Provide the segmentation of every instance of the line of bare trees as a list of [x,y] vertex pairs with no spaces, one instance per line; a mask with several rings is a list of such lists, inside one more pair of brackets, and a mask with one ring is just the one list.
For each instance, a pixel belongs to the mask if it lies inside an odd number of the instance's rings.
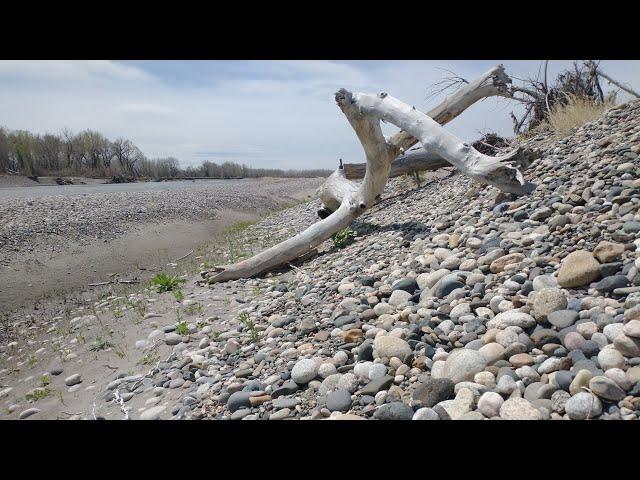
[[151,159],[146,157],[136,145],[129,140],[121,138],[110,140],[98,132],[86,130],[74,135],[69,129],[64,129],[59,135],[51,134],[41,135],[22,130],[12,131],[0,126],[0,172],[19,174],[29,176],[77,176],[100,177],[157,178],[208,177],[217,178],[260,177],[268,176],[279,177],[294,177],[327,176],[332,172],[320,169],[301,171],[297,170],[257,169],[229,161],[218,164],[207,160],[197,167],[181,168],[179,160],[172,157]]

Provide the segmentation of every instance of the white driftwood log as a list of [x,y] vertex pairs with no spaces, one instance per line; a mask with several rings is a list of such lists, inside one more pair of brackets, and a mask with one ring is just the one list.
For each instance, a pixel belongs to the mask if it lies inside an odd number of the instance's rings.
[[[509,86],[512,82],[509,76],[505,73],[503,65],[496,65],[475,80],[463,86],[433,109],[426,114],[440,124],[444,125],[458,116],[468,108],[480,100],[494,96],[513,97]],[[406,131],[402,131],[391,137],[390,143],[398,148],[400,154],[393,162],[390,173],[390,177],[427,170],[434,170],[450,165],[446,160],[422,149],[404,153],[419,141]],[[366,164],[345,164],[344,169],[338,168],[320,188],[317,193],[323,204],[323,208],[329,211],[336,211],[345,195],[359,188],[359,182],[353,182],[351,179],[364,177]]]
[[[392,140],[387,141],[383,135],[380,126],[381,119],[394,124],[421,142],[426,152],[438,155],[464,173],[485,183],[489,183],[507,192],[520,193],[525,189],[525,183],[521,173],[511,164],[518,155],[519,151],[500,157],[489,157],[478,152],[447,131],[431,118],[396,99],[383,93],[378,95],[354,93],[341,89],[336,95],[336,101],[355,131],[365,151],[367,167],[364,179],[357,189],[348,191],[336,211],[324,219],[314,224],[301,233],[241,262],[201,273],[210,283],[254,276],[295,260],[346,227],[375,203],[382,193],[388,179],[392,161],[398,156],[399,148]],[[406,144],[410,140],[401,140]]]

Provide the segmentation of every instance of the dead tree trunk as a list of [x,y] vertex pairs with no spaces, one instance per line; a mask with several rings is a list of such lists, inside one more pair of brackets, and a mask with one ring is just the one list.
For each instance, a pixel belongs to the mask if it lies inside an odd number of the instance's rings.
[[[497,65],[472,82],[465,85],[426,114],[441,125],[445,125],[479,100],[493,96],[500,96],[511,98],[512,94],[509,86],[512,82],[509,76],[505,73],[503,65]],[[450,166],[449,162],[433,153],[420,149],[404,153],[419,141],[406,131],[402,131],[391,137],[389,143],[398,148],[400,155],[393,162],[390,173],[390,177],[427,170],[435,170],[446,166]],[[318,195],[323,204],[323,210],[331,212],[336,210],[340,205],[345,194],[357,190],[359,183],[350,180],[363,178],[366,170],[366,164],[345,164],[344,169],[338,168],[318,190]]]
[[[354,93],[341,89],[336,95],[336,101],[356,133],[364,149],[367,162],[365,177],[357,189],[348,191],[336,211],[299,234],[248,259],[226,267],[215,267],[211,272],[201,272],[211,283],[254,276],[279,266],[285,265],[308,252],[337,232],[345,228],[356,218],[372,206],[382,193],[388,179],[392,163],[402,148],[408,148],[417,141],[421,142],[426,152],[439,156],[465,174],[482,182],[493,185],[506,192],[520,194],[527,190],[522,174],[514,165],[521,153],[520,149],[500,157],[490,157],[480,153],[443,128],[440,124],[425,114],[384,93],[377,95]],[[382,133],[379,120],[384,120],[397,126],[404,132],[387,140]]]

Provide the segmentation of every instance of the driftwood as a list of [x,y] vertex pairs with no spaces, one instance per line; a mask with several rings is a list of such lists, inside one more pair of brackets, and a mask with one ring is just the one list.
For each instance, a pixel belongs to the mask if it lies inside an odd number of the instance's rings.
[[[210,283],[252,277],[278,266],[285,265],[304,255],[339,231],[347,227],[353,220],[361,215],[380,198],[389,177],[392,162],[399,154],[419,141],[426,152],[440,157],[463,173],[481,182],[493,185],[505,192],[519,194],[531,191],[517,167],[520,162],[527,160],[521,148],[502,156],[490,157],[480,153],[443,128],[439,123],[445,117],[450,119],[465,108],[449,108],[433,115],[439,121],[384,93],[377,95],[354,93],[341,89],[335,96],[336,101],[357,135],[364,149],[367,165],[364,179],[355,190],[344,191],[344,197],[335,212],[314,224],[299,234],[239,263],[215,268],[202,274]],[[389,139],[385,138],[380,127],[381,120],[394,124],[401,129],[401,133],[395,135]],[[465,100],[454,102],[458,106],[472,103],[482,97],[473,92],[462,93]],[[339,171],[332,174],[334,182],[339,185],[342,177]],[[486,90],[494,88],[493,81],[486,87],[475,87]]]
[[612,84],[616,86],[624,91],[637,98],[640,98],[640,94],[629,87],[622,84],[613,79],[602,71],[601,69],[597,68],[596,71],[598,75],[604,78]]
[[[440,125],[445,125],[478,101],[493,96],[512,97],[510,86],[512,82],[510,77],[506,74],[502,65],[497,65],[472,82],[466,84],[426,114]],[[389,143],[398,148],[400,154],[393,162],[388,176],[392,177],[437,169],[452,165],[433,151],[427,151],[423,148],[407,151],[419,141],[406,131],[402,131],[392,136]],[[320,188],[317,193],[323,204],[322,208],[318,213],[321,218],[326,216],[337,209],[345,195],[357,190],[359,183],[350,180],[364,178],[367,164],[359,164],[346,164],[335,171]]]

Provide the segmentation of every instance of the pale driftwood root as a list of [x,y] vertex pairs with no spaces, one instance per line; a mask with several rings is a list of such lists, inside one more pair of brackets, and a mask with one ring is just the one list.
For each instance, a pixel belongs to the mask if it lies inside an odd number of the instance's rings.
[[324,219],[314,224],[301,233],[264,251],[249,259],[224,267],[217,267],[212,271],[204,274],[210,283],[254,276],[281,265],[285,265],[307,253],[337,232],[345,228],[379,199],[388,180],[392,162],[401,148],[384,138],[380,126],[380,119],[390,122],[420,141],[427,153],[439,156],[465,174],[482,182],[491,184],[509,193],[522,193],[528,188],[517,166],[528,160],[521,149],[496,157],[489,157],[478,152],[446,130],[434,120],[425,114],[384,93],[377,95],[354,93],[341,89],[336,95],[336,101],[356,133],[365,151],[367,166],[364,179],[355,190],[343,183],[348,182],[343,171],[334,172],[332,181],[347,192],[336,211]]

